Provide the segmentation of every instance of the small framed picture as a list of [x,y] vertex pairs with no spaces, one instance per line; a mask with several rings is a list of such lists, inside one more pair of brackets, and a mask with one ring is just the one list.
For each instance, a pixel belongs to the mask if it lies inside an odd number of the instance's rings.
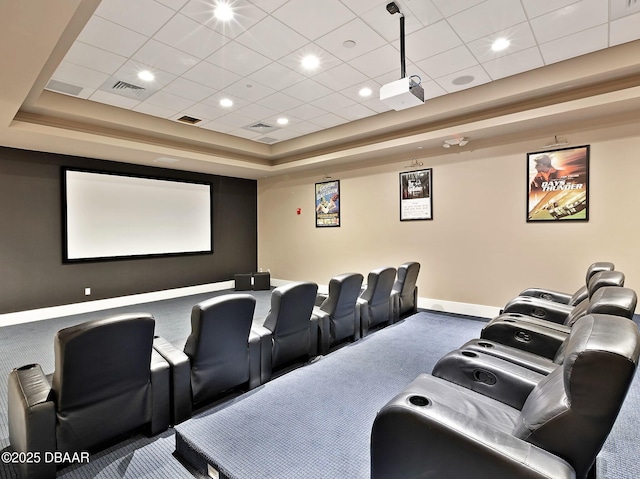
[[527,222],[589,221],[589,192],[588,188],[589,172],[589,159],[590,147],[582,146],[536,152],[527,154],[527,180],[528,184],[527,205]]
[[400,221],[429,220],[433,220],[432,203],[432,169],[425,169],[421,170],[400,173]]
[[315,184],[315,209],[316,227],[340,227],[340,184],[339,180],[333,180]]

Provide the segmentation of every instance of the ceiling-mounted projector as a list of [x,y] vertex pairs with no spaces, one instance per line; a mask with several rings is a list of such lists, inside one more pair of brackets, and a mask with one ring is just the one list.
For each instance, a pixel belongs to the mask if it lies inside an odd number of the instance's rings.
[[[387,11],[392,15],[400,13],[400,44],[401,66],[401,79],[384,85],[380,88],[380,100],[394,110],[400,110],[424,104],[424,91],[421,85],[419,77],[415,75],[411,76],[406,76],[405,45],[405,18],[398,6],[395,2],[391,2],[386,7]],[[419,81],[414,81],[416,77]]]
[[380,100],[395,110],[400,110],[424,104],[424,91],[420,84],[414,81],[412,77],[406,77],[384,85],[380,89]]

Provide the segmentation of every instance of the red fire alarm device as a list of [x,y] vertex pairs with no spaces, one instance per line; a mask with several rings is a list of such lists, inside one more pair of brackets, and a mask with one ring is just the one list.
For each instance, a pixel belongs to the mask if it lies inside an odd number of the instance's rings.
[[297,208],[297,215],[300,215],[301,213],[301,208]]

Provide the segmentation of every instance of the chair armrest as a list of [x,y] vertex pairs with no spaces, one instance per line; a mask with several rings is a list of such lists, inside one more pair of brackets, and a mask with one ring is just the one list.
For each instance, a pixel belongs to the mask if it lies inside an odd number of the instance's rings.
[[390,325],[400,320],[400,291],[391,291],[390,298],[390,314],[391,318]]
[[454,383],[506,404],[516,409],[521,410],[527,398],[536,385],[546,376],[526,368],[480,352],[460,348],[448,353],[439,360],[433,368],[432,375]]
[[517,296],[524,296],[537,298],[558,303],[568,305],[572,296],[572,295],[562,292],[541,288],[527,288]]
[[170,396],[171,424],[176,425],[191,417],[192,413],[191,381],[190,360],[186,354],[162,337],[155,337],[153,344],[154,349],[170,366]]
[[51,387],[44,374],[39,364],[31,364],[11,371],[8,378],[8,414],[9,438],[12,449],[16,452],[37,453],[40,457],[40,461],[36,463],[21,462],[17,467],[21,477],[55,478],[56,472],[56,464],[44,460],[44,453],[56,451],[56,421],[55,404],[50,398]]
[[563,324],[573,309],[575,307],[564,304],[556,303],[538,298],[523,296],[515,298],[508,302],[503,309],[503,313],[517,313],[561,324]]
[[360,320],[360,325],[361,337],[367,336],[368,332],[370,319],[369,316],[369,302],[359,297],[356,302],[356,313]]
[[318,340],[319,348],[318,353],[322,355],[327,354],[330,348],[331,337],[330,328],[330,317],[328,313],[322,310],[316,306],[313,310],[312,315],[316,318],[316,322],[318,327],[319,341]]
[[152,350],[150,369],[151,384],[152,390],[152,417],[150,425],[150,435],[156,435],[168,429],[171,419],[171,371],[169,363],[155,350]]
[[309,322],[309,329],[310,337],[309,352],[308,356],[311,360],[318,355],[318,344],[319,328],[318,317],[312,313]]
[[254,322],[251,328],[251,334],[258,336],[258,340],[260,347],[260,383],[264,384],[270,380],[272,376],[272,332],[267,328]]
[[478,421],[428,397],[428,393],[418,387],[413,387],[420,376],[411,385],[380,410],[374,422],[371,435],[371,479],[390,479],[420,477],[427,470],[430,477],[489,479],[502,478],[519,479],[575,479],[575,471],[566,461],[534,445],[517,438],[484,422]]
[[260,369],[261,357],[261,353],[260,349],[261,345],[261,337],[251,329],[249,336],[249,341],[248,345],[249,349],[249,390],[253,389],[261,385],[261,373]]
[[321,304],[328,298],[328,294],[321,293],[317,293],[314,305],[317,307],[322,305]]
[[484,326],[481,332],[481,338],[533,353],[549,359],[553,359],[564,340],[569,336],[570,328],[562,327],[566,330],[561,330],[559,325],[554,324],[549,328],[537,321],[531,321],[526,317],[516,314],[503,314],[492,320]]
[[521,366],[530,370],[547,376],[559,366],[548,358],[525,351],[484,339],[472,339],[458,349],[474,351],[492,356]]

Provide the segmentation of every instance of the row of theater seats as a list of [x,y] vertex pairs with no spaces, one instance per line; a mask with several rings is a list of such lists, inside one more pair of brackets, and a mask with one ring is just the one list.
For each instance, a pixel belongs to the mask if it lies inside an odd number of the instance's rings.
[[[418,477],[531,478],[595,478],[595,458],[612,428],[637,368],[640,351],[640,332],[632,319],[637,303],[636,291],[624,287],[624,276],[609,263],[596,263],[589,268],[586,287],[574,295],[533,288],[508,303],[503,313],[486,324],[479,339],[472,340],[441,358],[429,374],[421,375],[379,411],[371,432],[371,479],[400,479]],[[537,315],[516,312],[523,304]],[[570,300],[577,295],[584,296],[580,302]]]
[[[173,343],[154,335],[155,319],[149,314],[127,314],[84,323],[58,331],[54,339],[55,369],[51,377],[45,375],[40,365],[32,364],[12,370],[8,379],[8,414],[10,443],[14,451],[41,455],[55,451],[70,453],[93,450],[141,427],[152,436],[191,417],[193,408],[208,403],[235,388],[252,389],[270,380],[274,372],[325,353],[345,340],[356,340],[374,328],[390,324],[402,317],[416,311],[418,263],[405,263],[397,269],[382,268],[369,272],[366,288],[362,289],[363,275],[356,273],[344,274],[331,279],[327,295],[318,295],[316,283],[297,282],[276,288],[271,295],[271,308],[265,320],[254,320],[256,298],[245,293],[224,295],[195,304],[191,313],[191,332],[187,339]],[[19,472],[22,478],[55,478],[56,465],[50,461],[20,463]]]

